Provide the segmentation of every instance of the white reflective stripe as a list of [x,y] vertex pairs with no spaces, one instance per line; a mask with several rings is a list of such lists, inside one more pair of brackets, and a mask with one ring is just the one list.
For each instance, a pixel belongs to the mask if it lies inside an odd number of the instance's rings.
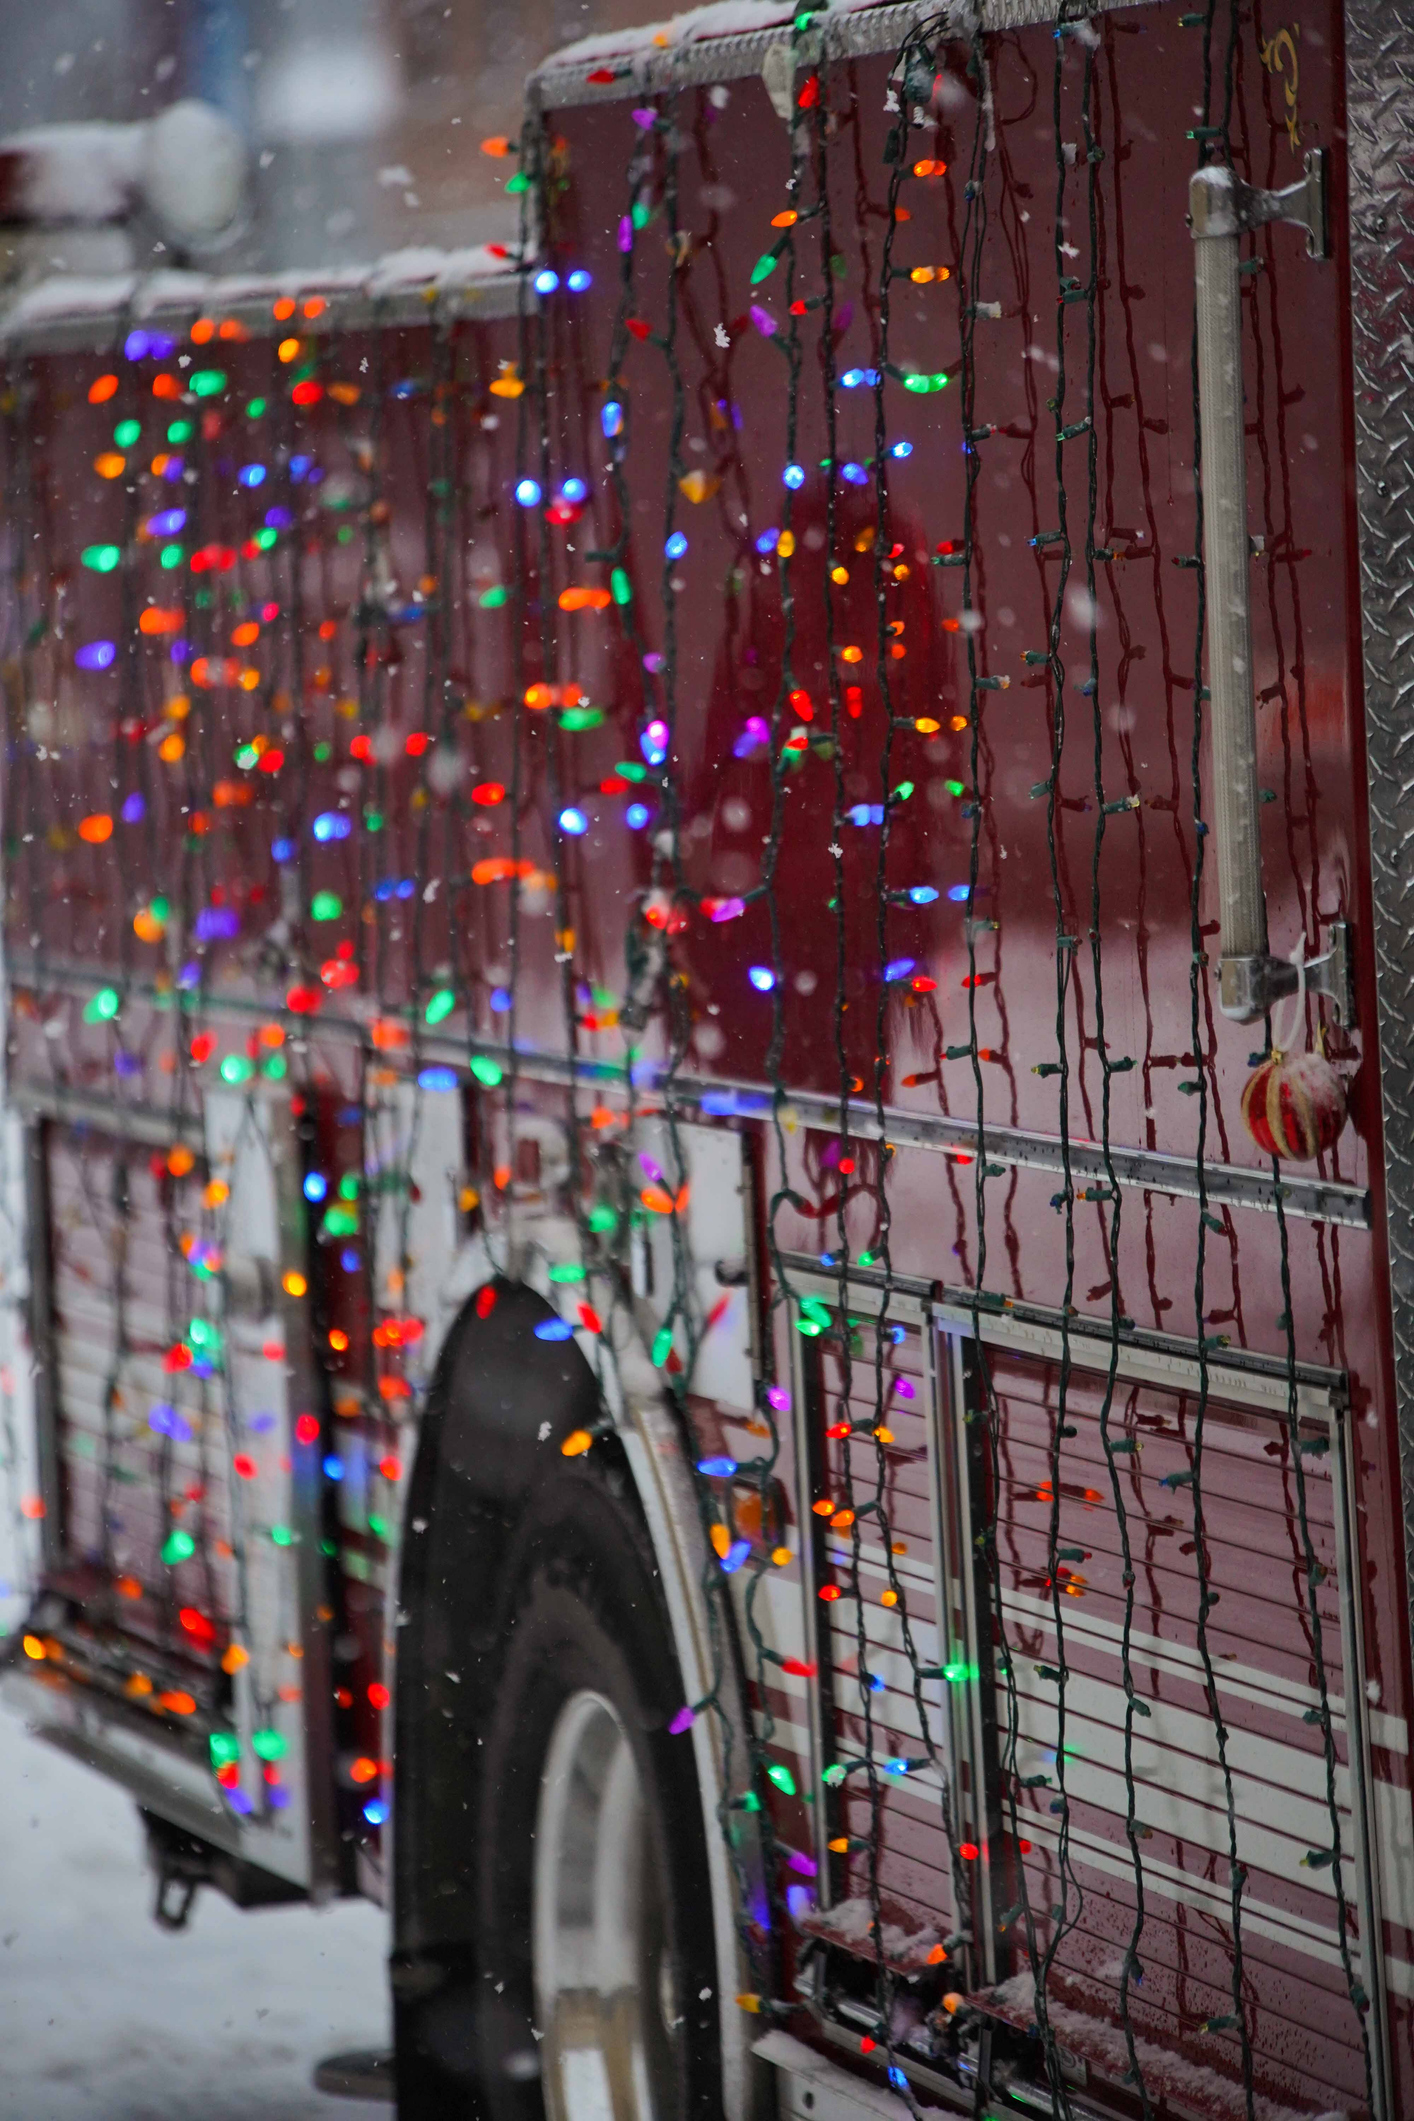
[[[1320,1703],[1317,1690],[1248,1664],[1224,1660],[1216,1665],[1215,1673],[1218,1690],[1281,1713],[1300,1715]],[[1155,1674],[1184,1680],[1202,1687],[1205,1683],[1202,1659],[1196,1646],[1159,1638],[1136,1628],[1130,1634],[1131,1663]],[[1083,1599],[1068,1599],[1063,1613],[1065,1634],[1118,1657],[1122,1652],[1122,1627],[1086,1609]],[[1003,1612],[1008,1620],[1037,1625],[1054,1634],[1055,1622],[1050,1601],[1018,1590],[1003,1591]],[[1332,1691],[1329,1697],[1333,1729],[1344,1730],[1344,1696]]]
[[[1314,1835],[1317,1847],[1329,1839],[1324,1758],[1314,1751],[1229,1725],[1226,1752],[1234,1777],[1239,1812],[1265,1819],[1297,1835]],[[1149,1715],[1136,1715],[1133,1725],[1134,1774],[1150,1789],[1156,1782],[1181,1777],[1191,1790],[1206,1768],[1216,1775],[1221,1766],[1215,1725],[1204,1713],[1144,1696]],[[1122,1770],[1126,1700],[1123,1688],[1071,1669],[1065,1686],[1067,1753]],[[1057,1684],[1040,1679],[1029,1660],[1015,1661],[1022,1730],[1039,1747],[1053,1747],[1060,1692]],[[1336,1765],[1336,1800],[1343,1818],[1348,1814],[1350,1793],[1347,1769]]]
[[[1295,1953],[1310,1957],[1339,1970],[1342,1963],[1330,1923],[1316,1923],[1260,1900],[1249,1889],[1242,1898],[1243,1933],[1256,1933]],[[1146,1892],[1196,1911],[1227,1928],[1231,1922],[1231,1896],[1226,1880],[1208,1879],[1199,1872],[1180,1869],[1145,1852],[1143,1859]],[[1133,1882],[1133,1866],[1127,1848],[1072,1824],[1068,1840],[1075,1859],[1109,1876]],[[1054,1853],[1060,1838],[1056,1821],[1047,1818],[1030,1822],[1026,1832],[1037,1846]],[[1414,1968],[1405,1967],[1402,1980],[1414,1980]],[[1403,1964],[1385,1959],[1386,1970]],[[1413,1985],[1400,1993],[1414,1993]]]
[[[1331,1847],[1331,1820],[1324,1804],[1305,1800],[1268,1783],[1234,1772],[1233,1789],[1239,1861],[1278,1878],[1298,1878],[1309,1891],[1334,1898],[1334,1883],[1330,1866],[1300,1871],[1303,1854]],[[1228,1850],[1228,1830],[1224,1790],[1214,1745],[1212,1759],[1189,1756],[1159,1762],[1162,1783],[1137,1768],[1136,1813],[1143,1824],[1224,1857]],[[1092,1805],[1122,1820],[1126,1814],[1126,1789],[1120,1766],[1121,1731],[1068,1713],[1066,1721],[1065,1790],[1071,1802]],[[1022,1697],[1023,1724],[1016,1769],[1023,1778],[1044,1770],[1052,1775],[1051,1787],[1038,1793],[1043,1807],[1060,1789],[1055,1773],[1056,1705]],[[1353,1853],[1348,1814],[1341,1819],[1343,1858],[1348,1867]],[[1284,1763],[1293,1749],[1271,1747]],[[1143,1740],[1136,1737],[1136,1754],[1146,1751]],[[1113,1766],[1100,1757],[1106,1751],[1114,1756]],[[1354,1889],[1347,1873],[1347,1897]],[[1035,1816],[1026,1808],[1023,1822]]]
[[[917,1720],[913,1692],[913,1670],[903,1650],[871,1646],[870,1670],[884,1682],[884,1698],[900,1699],[899,1705],[907,1704],[911,1715]],[[941,1715],[944,1709],[943,1690],[945,1682],[928,1678],[920,1683],[925,1706],[932,1712]],[[845,1690],[838,1705],[848,1713],[857,1713],[850,1698],[857,1690],[852,1686]],[[836,1662],[836,1672],[849,1680],[854,1680],[853,1666]]]
[[[805,1726],[777,1718],[768,1746],[771,1755],[782,1757],[799,1769],[801,1778],[808,1786],[809,1764],[809,1733]],[[939,1794],[944,1786],[941,1772],[931,1767],[913,1768],[905,1775],[889,1772],[884,1763],[890,1756],[884,1748],[876,1745],[875,1764],[881,1786],[886,1790],[899,1787]],[[863,1758],[846,1739],[840,1746],[836,1757],[847,1760]],[[849,1778],[853,1786],[862,1787],[862,1772],[858,1770]]]
[[[906,1591],[911,1587],[926,1596],[930,1610],[936,1597],[931,1541],[915,1543],[911,1553],[893,1556],[893,1574]],[[883,1581],[889,1580],[889,1571],[880,1542],[866,1538],[862,1540],[859,1561],[860,1574]],[[838,1570],[848,1571],[852,1565],[852,1549],[837,1541],[830,1541],[828,1549],[831,1565]],[[919,1559],[920,1546],[927,1558]]]

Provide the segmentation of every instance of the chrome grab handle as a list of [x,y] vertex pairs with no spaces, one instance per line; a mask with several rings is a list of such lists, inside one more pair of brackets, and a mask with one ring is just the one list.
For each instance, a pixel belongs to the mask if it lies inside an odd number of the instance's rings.
[[1285,219],[1306,228],[1308,256],[1328,257],[1324,149],[1306,154],[1304,178],[1286,189],[1265,192],[1248,185],[1229,167],[1209,164],[1189,179],[1189,219],[1194,242],[1197,356],[1208,637],[1213,821],[1219,888],[1221,939],[1219,1005],[1223,1014],[1239,1022],[1254,1021],[1297,985],[1296,967],[1269,952],[1262,869],[1255,699],[1252,668],[1249,575],[1252,546],[1248,527],[1239,248],[1240,236],[1267,222]]

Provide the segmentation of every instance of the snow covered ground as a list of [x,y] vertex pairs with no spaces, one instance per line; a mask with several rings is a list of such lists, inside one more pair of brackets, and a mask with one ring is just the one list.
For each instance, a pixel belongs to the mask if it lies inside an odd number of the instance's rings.
[[14,1715],[0,1708],[0,2115],[7,2121],[370,2121],[391,2114],[388,2106],[324,2098],[310,2088],[313,2063],[336,2049],[384,2044],[388,2035],[384,1916],[368,1903],[345,1903],[319,1913],[299,1906],[239,1912],[215,1892],[202,1891],[185,1934],[168,1935],[150,1920],[151,1882],[143,1861],[140,1828],[132,1801],[101,1777],[33,1739]]

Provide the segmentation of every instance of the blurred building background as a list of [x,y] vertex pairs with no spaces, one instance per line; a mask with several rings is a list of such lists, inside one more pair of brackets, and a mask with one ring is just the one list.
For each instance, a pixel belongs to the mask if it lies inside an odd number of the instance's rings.
[[416,244],[448,249],[505,238],[516,229],[516,205],[503,196],[509,165],[479,153],[483,137],[518,133],[524,77],[550,51],[585,34],[657,18],[667,10],[649,0],[59,0],[59,4],[7,6],[0,84],[0,146],[40,125],[141,123],[185,98],[199,98],[225,113],[247,144],[246,204],[234,230],[178,261],[141,229],[97,235],[71,220],[51,222],[42,239],[9,244],[9,272],[31,280],[41,271],[104,272],[129,264],[187,262],[226,272],[351,264]]

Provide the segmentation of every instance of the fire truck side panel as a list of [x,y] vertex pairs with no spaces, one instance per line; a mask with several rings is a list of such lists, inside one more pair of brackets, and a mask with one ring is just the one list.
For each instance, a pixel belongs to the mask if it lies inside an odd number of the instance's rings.
[[[1244,1128],[1240,1098],[1265,1039],[1215,1010],[1216,908],[1199,637],[1189,181],[1204,39],[1177,5],[1111,9],[1063,46],[1046,23],[939,46],[933,115],[902,130],[914,167],[890,208],[891,52],[828,65],[800,182],[757,56],[655,101],[652,47],[548,68],[539,86],[553,175],[542,256],[583,293],[435,302],[420,326],[331,300],[277,327],[266,301],[173,313],[167,351],[12,349],[6,468],[19,650],[4,670],[10,1091],[28,1117],[51,1651],[26,1676],[55,1728],[208,1837],[307,1887],[386,1895],[401,1552],[426,1536],[448,1581],[467,1514],[428,1515],[408,1486],[438,1356],[476,1345],[466,1301],[496,1273],[529,1283],[596,1368],[655,1542],[689,1710],[717,1670],[705,1573],[726,1564],[739,1674],[766,1753],[780,1868],[744,1911],[799,1977],[799,2030],[853,2050],[871,2023],[873,1879],[899,1977],[965,1987],[1001,2041],[1032,2023],[1026,1937],[1050,1964],[1053,2030],[1101,2098],[1125,2073],[1124,2011],[1158,2090],[1181,2104],[1207,2070],[1236,2083],[1229,1856],[1241,1863],[1244,1993],[1256,2089],[1282,2109],[1366,2111],[1365,2031],[1379,2112],[1408,2107],[1414,1978],[1407,1595],[1392,1366],[1354,506],[1341,20],[1329,0],[1240,25],[1230,139],[1243,175],[1277,187],[1326,150],[1333,255],[1313,261],[1290,226],[1256,232],[1242,299],[1264,874],[1273,949],[1318,951],[1348,923],[1355,1017],[1311,997],[1294,1041],[1320,1040],[1350,1084],[1350,1122],[1321,1160],[1274,1169]],[[632,1214],[626,1340],[603,1349],[600,1279],[577,1275],[584,1205]],[[704,1712],[691,1735],[709,1822],[733,1775]],[[700,1511],[661,1385],[688,1365],[685,1408],[706,1487]],[[727,1861],[714,1843],[719,1986],[734,1964]],[[431,1796],[413,1781],[399,1799],[426,1869]],[[438,1637],[423,1714],[454,1703]],[[1124,1981],[1143,1866],[1142,1982]],[[1076,406],[1094,358],[1096,466]],[[820,156],[830,209],[786,225],[805,200]],[[229,1733],[238,1749],[220,1796],[205,1755]],[[1295,109],[1276,32],[1302,57]],[[433,1758],[404,1721],[399,1765]]]

